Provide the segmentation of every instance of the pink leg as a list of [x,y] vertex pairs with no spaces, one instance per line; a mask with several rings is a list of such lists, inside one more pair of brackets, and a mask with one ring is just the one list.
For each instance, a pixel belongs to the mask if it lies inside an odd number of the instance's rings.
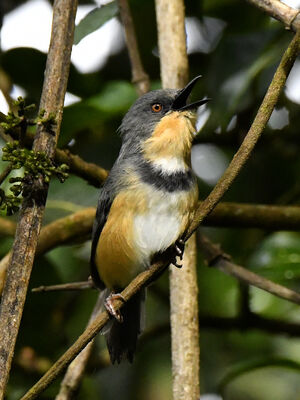
[[109,314],[113,316],[117,321],[121,323],[123,322],[123,318],[121,313],[119,310],[115,310],[115,308],[113,302],[116,300],[120,300],[124,302],[125,302],[125,300],[123,296],[119,293],[117,293],[111,292],[109,296],[106,299],[104,303],[104,305]]

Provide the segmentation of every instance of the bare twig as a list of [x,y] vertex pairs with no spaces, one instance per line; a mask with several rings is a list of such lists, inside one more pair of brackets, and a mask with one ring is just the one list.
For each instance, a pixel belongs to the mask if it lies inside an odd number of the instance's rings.
[[150,85],[149,77],[144,70],[138,49],[137,38],[136,40],[135,30],[128,1],[129,0],[118,0],[121,18],[124,26],[125,33],[127,45],[128,50],[131,64],[132,76],[132,81],[135,85],[137,91],[139,95],[141,95],[149,91]]
[[38,293],[42,292],[57,291],[81,290],[92,289],[96,289],[96,288],[92,280],[86,280],[88,281],[76,282],[69,283],[63,284],[44,286],[42,286],[35,288],[32,289],[32,292]]
[[209,195],[197,210],[195,217],[186,235],[187,239],[194,232],[202,221],[214,208],[231,185],[250,156],[267,123],[278,100],[281,92],[284,86],[289,73],[299,52],[300,36],[300,31],[298,31],[285,52],[277,69],[261,105],[253,122],[242,144],[229,165],[225,172]]
[[[2,299],[0,311],[0,399],[4,399],[4,394],[9,375],[16,340],[22,315],[40,228],[48,189],[42,178],[34,181],[30,192],[23,202],[7,274]],[[36,136],[32,150],[45,152],[47,156],[54,157],[62,116],[63,106],[69,70],[71,49],[73,41],[74,23],[77,5],[77,1],[69,0],[55,0],[53,8],[53,19],[51,41],[47,61],[45,77],[40,106],[40,111],[45,110],[44,116],[45,124],[41,123],[38,128]],[[46,121],[53,121],[50,129]]]
[[[170,278],[171,331],[172,345],[173,400],[179,400],[187,399],[196,400],[200,395],[200,358],[198,312],[198,294],[196,264],[196,240],[194,236],[188,243],[183,261],[183,270],[171,269]],[[188,62],[186,46],[184,2],[180,0],[173,1],[163,0],[156,0],[155,4],[158,29],[158,36],[162,84],[164,88],[181,88],[188,82]]]
[[208,265],[208,266],[215,267],[249,285],[255,286],[276,296],[300,305],[300,294],[279,284],[273,282],[231,262],[229,256],[224,253],[219,246],[212,243],[208,238],[201,234],[199,234],[199,247]]
[[[89,358],[93,349],[94,339],[88,343],[88,344],[78,355],[72,362],[69,366],[66,373],[64,378],[61,384],[60,390],[57,396],[56,395],[56,400],[72,400],[76,394],[80,386],[83,375]],[[101,308],[103,301],[101,294],[100,294],[94,308],[88,323],[88,327],[100,313]]]
[[[66,217],[57,220],[47,225],[41,229],[41,231],[36,251],[36,255],[42,254],[60,245],[76,241],[79,239],[86,240],[86,238],[90,236],[92,226],[96,211],[95,208],[86,208],[88,209],[81,210]],[[0,293],[1,295],[5,276],[11,254],[10,251],[0,262]],[[11,225],[6,228],[12,232],[13,226]],[[1,225],[2,219],[1,218],[0,223]]]
[[287,28],[292,30],[296,32],[300,27],[300,17],[299,10],[290,7],[279,0],[246,0],[250,3],[254,5],[272,17],[284,23]]

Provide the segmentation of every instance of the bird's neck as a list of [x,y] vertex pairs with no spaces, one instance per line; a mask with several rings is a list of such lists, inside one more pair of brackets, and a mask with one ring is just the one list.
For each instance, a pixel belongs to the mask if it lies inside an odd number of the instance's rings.
[[186,170],[190,167],[190,156],[193,133],[195,132],[194,119],[192,118],[190,113],[176,112],[172,112],[171,114],[167,115],[157,124],[151,137],[145,141],[142,147],[142,153],[145,160],[149,161],[153,166],[170,173]]

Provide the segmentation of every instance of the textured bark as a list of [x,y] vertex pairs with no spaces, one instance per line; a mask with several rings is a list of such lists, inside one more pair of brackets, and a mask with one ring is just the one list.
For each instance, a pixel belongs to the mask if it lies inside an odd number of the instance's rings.
[[284,23],[284,24],[288,29],[292,29],[296,32],[300,27],[300,17],[299,10],[290,7],[279,0],[246,0],[250,3],[254,5],[260,9],[274,18]]
[[[171,266],[170,281],[171,328],[172,344],[173,395],[173,400],[181,400],[185,399],[194,400],[200,399],[200,377],[199,373],[200,359],[198,312],[198,289],[197,284],[195,238],[191,238],[191,242],[186,247],[183,263],[183,269],[177,270]],[[184,2],[180,0],[169,1],[165,0],[156,0],[156,12],[162,84],[164,88],[181,88],[188,82],[188,62],[186,46]]]
[[200,358],[199,335],[198,308],[198,295],[196,266],[196,239],[194,234],[186,244],[186,249],[183,261],[183,269],[181,270],[171,267],[170,272],[172,289],[170,294],[171,298],[171,316],[172,338],[173,398],[178,400],[199,399],[200,387],[199,376]]
[[[0,399],[3,399],[9,375],[16,340],[22,315],[35,252],[47,195],[48,187],[40,177],[32,182],[31,191],[23,201],[7,273],[0,310]],[[53,113],[55,120],[51,130],[41,123],[37,129],[37,133],[32,150],[45,152],[50,158],[54,155],[61,122],[64,98],[68,77],[71,49],[73,40],[74,24],[77,2],[72,0],[56,0],[54,4],[53,20],[51,41],[47,61],[45,77],[40,106],[40,111],[44,109],[46,118]]]

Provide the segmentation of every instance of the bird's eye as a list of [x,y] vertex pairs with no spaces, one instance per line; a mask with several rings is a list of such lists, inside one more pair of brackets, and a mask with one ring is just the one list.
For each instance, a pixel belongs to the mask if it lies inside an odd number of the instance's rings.
[[162,109],[162,105],[160,103],[156,103],[151,106],[152,110],[152,111],[156,113],[161,111]]

